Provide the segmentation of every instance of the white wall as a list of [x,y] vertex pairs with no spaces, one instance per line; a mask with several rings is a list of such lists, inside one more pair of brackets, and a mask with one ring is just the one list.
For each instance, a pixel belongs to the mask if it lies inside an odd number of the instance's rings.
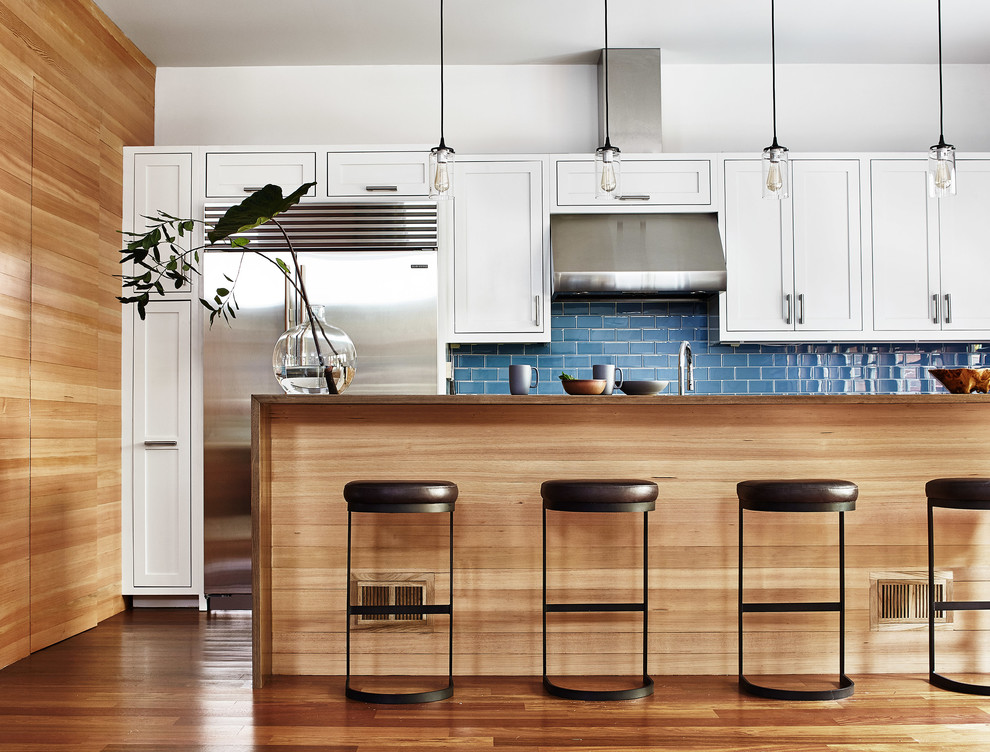
[[[157,73],[156,144],[379,144],[435,143],[439,137],[438,72],[435,66],[341,66],[294,68],[159,68]],[[938,139],[937,70],[936,66],[778,65],[778,137],[792,151],[923,151]],[[597,86],[594,66],[450,66],[445,70],[447,143],[461,153],[502,152],[577,152],[593,150],[597,143]],[[665,65],[662,71],[664,152],[759,151],[770,142],[770,79],[767,65]],[[945,137],[962,152],[990,150],[990,66],[954,65],[945,67]]]

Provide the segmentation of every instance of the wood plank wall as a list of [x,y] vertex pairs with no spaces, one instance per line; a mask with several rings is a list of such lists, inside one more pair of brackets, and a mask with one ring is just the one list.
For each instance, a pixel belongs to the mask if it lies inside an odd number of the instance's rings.
[[[345,543],[347,514],[340,492],[350,479],[435,477],[457,482],[455,602],[455,674],[540,674],[540,483],[554,477],[642,477],[657,481],[661,498],[650,518],[650,666],[655,674],[731,674],[736,672],[737,482],[749,478],[840,477],[860,484],[858,508],[846,514],[848,673],[924,673],[927,669],[927,631],[873,631],[869,614],[871,577],[875,572],[926,571],[925,481],[938,476],[990,475],[990,454],[986,449],[990,401],[912,398],[872,403],[839,397],[828,404],[788,404],[675,405],[626,399],[578,404],[460,404],[452,397],[447,405],[273,405],[259,435],[259,470],[270,472],[270,491],[260,490],[259,503],[270,501],[271,615],[255,614],[270,632],[273,674],[342,674],[344,666]],[[747,512],[747,600],[836,600],[836,514],[775,514]],[[641,516],[558,514],[550,534],[551,562],[558,583],[569,582],[571,600],[635,600],[642,575],[638,558]],[[748,615],[746,668],[753,673],[837,673],[836,614]],[[444,570],[443,515],[356,515],[354,568],[379,573]],[[558,614],[550,644],[557,672],[593,673],[636,672],[638,618]],[[954,572],[957,599],[985,599],[990,591],[990,514],[947,510],[938,521],[939,567]],[[437,633],[360,634],[354,641],[355,673],[434,673],[443,668],[444,624]],[[947,671],[990,671],[990,617],[971,612],[958,614],[952,629],[940,633],[940,666]],[[437,599],[445,598],[444,579],[437,577]]]
[[120,592],[120,382],[121,322],[116,273],[122,210],[122,146],[154,143],[154,65],[88,0],[0,0],[0,237],[0,561],[0,667],[91,626],[125,607]]

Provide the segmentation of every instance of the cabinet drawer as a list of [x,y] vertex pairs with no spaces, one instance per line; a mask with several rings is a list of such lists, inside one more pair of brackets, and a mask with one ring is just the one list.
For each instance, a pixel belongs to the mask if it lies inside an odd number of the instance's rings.
[[[316,154],[311,152],[218,153],[206,154],[206,194],[207,198],[230,197],[242,197],[270,183],[281,186],[284,194],[290,193],[306,182],[313,182],[316,178]],[[305,195],[316,196],[315,188]]]
[[[622,160],[621,165],[621,187],[622,195],[617,202],[607,202],[614,206],[685,206],[710,206],[712,202],[711,195],[711,162],[707,160]],[[556,202],[558,206],[602,205],[595,198],[595,172],[593,159],[568,161],[562,160],[556,162]]]
[[336,153],[330,152],[328,156],[327,187],[328,196],[365,196],[369,195],[420,196],[428,195],[429,157],[427,152]]

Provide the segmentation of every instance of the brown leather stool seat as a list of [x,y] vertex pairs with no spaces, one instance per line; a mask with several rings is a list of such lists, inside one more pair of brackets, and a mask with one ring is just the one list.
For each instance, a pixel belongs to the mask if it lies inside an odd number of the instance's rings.
[[967,478],[935,478],[926,484],[928,523],[929,627],[929,680],[932,685],[949,690],[971,694],[990,695],[990,686],[950,679],[936,672],[935,631],[935,612],[962,610],[990,610],[990,601],[936,601],[934,549],[934,508],[965,510],[990,510],[990,478],[975,477]]
[[[348,512],[347,549],[347,603],[345,695],[349,698],[374,703],[404,704],[430,702],[450,698],[453,693],[452,647],[453,583],[453,514],[459,489],[453,482],[432,480],[363,480],[347,482],[343,490]],[[449,513],[449,585],[450,601],[446,604],[366,606],[352,604],[352,517],[353,513]],[[448,670],[447,685],[439,689],[415,692],[393,693],[364,691],[351,687],[351,617],[366,615],[405,615],[410,614],[446,614],[451,620],[448,630]]]
[[[845,675],[845,643],[844,512],[854,510],[858,494],[858,486],[850,481],[827,479],[802,479],[786,480],[775,479],[771,480],[748,480],[736,484],[739,503],[738,544],[738,671],[740,688],[747,693],[773,699],[798,700],[833,700],[852,696],[855,684]],[[792,602],[762,603],[746,602],[743,596],[744,510],[760,512],[839,513],[839,600],[834,602]],[[755,684],[745,677],[743,659],[743,618],[745,613],[783,613],[788,612],[839,612],[839,679],[837,688],[818,690],[789,690]]]
[[750,480],[737,483],[737,493],[739,500],[745,509],[759,511],[825,512],[833,511],[852,511],[859,494],[857,484],[841,480]]
[[597,480],[580,480],[555,480],[543,482],[541,492],[545,509],[561,511],[609,512],[654,511],[659,487],[651,481],[621,479]]
[[[652,481],[623,479],[579,479],[575,480],[553,480],[544,482],[541,487],[543,507],[543,684],[548,693],[562,698],[591,701],[604,701],[633,699],[652,695],[654,684],[647,671],[648,613],[648,512],[655,510],[658,488]],[[547,510],[558,512],[610,513],[643,512],[643,601],[631,603],[547,603]],[[547,668],[547,613],[641,612],[643,620],[642,647],[642,684],[628,689],[598,690],[562,687],[549,679]]]

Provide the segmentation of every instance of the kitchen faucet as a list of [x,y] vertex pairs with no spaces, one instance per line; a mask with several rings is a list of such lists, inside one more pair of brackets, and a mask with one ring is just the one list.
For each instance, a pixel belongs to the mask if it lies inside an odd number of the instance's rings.
[[682,396],[685,392],[694,390],[693,367],[693,357],[689,341],[681,341],[678,353],[678,394]]

